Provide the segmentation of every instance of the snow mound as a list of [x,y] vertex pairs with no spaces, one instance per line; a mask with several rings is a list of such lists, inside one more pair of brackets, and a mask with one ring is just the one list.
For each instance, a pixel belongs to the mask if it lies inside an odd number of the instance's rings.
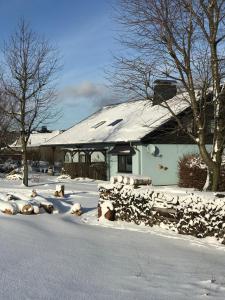
[[57,177],[57,179],[58,181],[63,180],[71,180],[71,176],[66,174],[63,174]]
[[22,180],[22,175],[20,174],[10,174],[6,176],[6,179],[9,180]]
[[94,182],[95,180],[90,178],[82,177],[76,177],[78,178],[74,178],[73,181],[81,181],[90,182]]

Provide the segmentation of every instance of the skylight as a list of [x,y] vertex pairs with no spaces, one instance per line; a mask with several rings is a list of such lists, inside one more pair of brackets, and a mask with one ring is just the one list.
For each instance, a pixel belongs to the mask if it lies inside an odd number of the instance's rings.
[[114,121],[110,124],[107,126],[114,126],[121,122],[123,119],[118,119]]
[[99,127],[105,123],[107,121],[102,121],[98,123],[91,127],[95,129]]

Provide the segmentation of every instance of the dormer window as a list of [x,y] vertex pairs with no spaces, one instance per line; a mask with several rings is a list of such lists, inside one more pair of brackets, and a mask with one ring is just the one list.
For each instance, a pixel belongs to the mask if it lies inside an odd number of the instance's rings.
[[123,119],[118,119],[114,121],[107,126],[114,126],[121,122]]
[[104,124],[106,121],[102,121],[98,123],[93,126],[91,127],[95,129],[96,129]]

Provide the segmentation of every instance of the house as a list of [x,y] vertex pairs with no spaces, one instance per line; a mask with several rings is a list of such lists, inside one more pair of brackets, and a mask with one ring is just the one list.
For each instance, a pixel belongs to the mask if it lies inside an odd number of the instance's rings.
[[[53,147],[64,151],[64,165],[65,171],[73,177],[87,177],[106,180],[119,173],[131,173],[136,175],[151,176],[154,185],[163,185],[174,184],[178,183],[177,165],[180,158],[186,153],[198,153],[198,147],[178,128],[177,124],[168,109],[157,104],[153,105],[145,100],[140,100],[106,106],[64,132],[49,140],[43,145],[46,147]],[[168,102],[178,118],[185,122],[191,123],[191,118],[189,104],[185,100],[188,95],[184,93],[171,98]]]
[[[30,135],[27,146],[28,154],[28,159],[34,161],[47,161],[51,164],[52,164],[57,161],[63,160],[63,157],[62,152],[56,150],[54,146],[45,147],[41,147],[41,145],[60,134],[61,131],[57,130],[52,131],[48,130],[46,126],[42,126],[41,130],[37,131],[33,131]],[[21,151],[21,142],[19,137],[14,143],[10,145],[10,147],[18,152]]]

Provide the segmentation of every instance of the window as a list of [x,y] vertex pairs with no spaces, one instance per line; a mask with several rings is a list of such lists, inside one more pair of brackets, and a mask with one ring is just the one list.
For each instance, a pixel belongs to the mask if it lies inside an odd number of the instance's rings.
[[78,163],[79,161],[79,156],[78,152],[74,154],[72,160],[74,163]]
[[105,123],[107,121],[102,121],[98,123],[93,126],[91,127],[95,129],[96,129]]
[[64,161],[66,163],[71,163],[72,161],[72,157],[70,152],[68,152],[65,154]]
[[103,153],[99,151],[95,151],[97,152],[93,152],[91,155],[91,162],[105,162],[105,157]]
[[84,152],[80,152],[79,155],[79,162],[81,163],[85,163],[86,161],[86,156]]
[[130,155],[118,155],[118,172],[127,173],[132,173],[132,156]]
[[114,121],[110,124],[107,126],[114,126],[121,122],[123,119],[118,119]]

